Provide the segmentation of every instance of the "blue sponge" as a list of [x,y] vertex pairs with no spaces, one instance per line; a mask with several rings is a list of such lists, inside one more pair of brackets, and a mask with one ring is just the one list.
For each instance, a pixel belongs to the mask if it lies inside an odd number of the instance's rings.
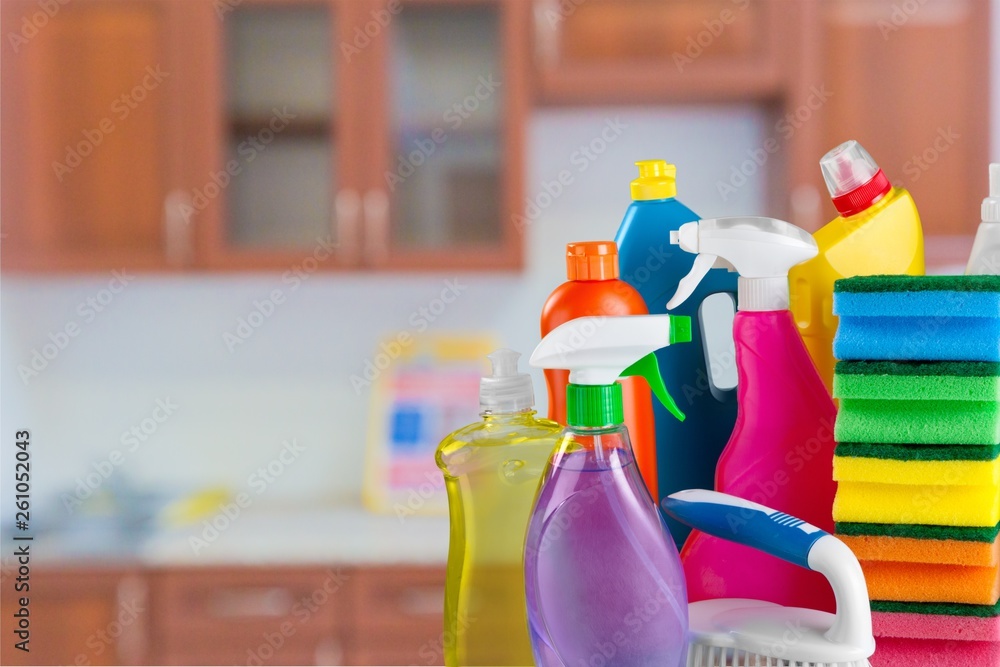
[[907,276],[893,275],[848,278],[835,282],[834,311],[840,321],[834,344],[834,356],[842,360],[982,361],[1000,362],[1000,276]]

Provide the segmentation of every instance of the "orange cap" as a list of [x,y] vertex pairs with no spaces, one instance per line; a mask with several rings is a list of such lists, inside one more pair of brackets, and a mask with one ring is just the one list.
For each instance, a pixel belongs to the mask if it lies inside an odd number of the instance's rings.
[[610,280],[617,279],[619,275],[618,250],[616,244],[612,241],[593,241],[567,244],[567,280]]

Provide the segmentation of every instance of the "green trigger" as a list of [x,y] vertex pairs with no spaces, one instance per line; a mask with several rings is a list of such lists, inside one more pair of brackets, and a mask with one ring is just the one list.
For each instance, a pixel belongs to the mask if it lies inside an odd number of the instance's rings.
[[685,420],[686,416],[680,409],[666,388],[654,353],[650,353],[632,364],[621,373],[621,377],[632,376],[638,376],[646,379],[652,391],[667,410],[681,421]]

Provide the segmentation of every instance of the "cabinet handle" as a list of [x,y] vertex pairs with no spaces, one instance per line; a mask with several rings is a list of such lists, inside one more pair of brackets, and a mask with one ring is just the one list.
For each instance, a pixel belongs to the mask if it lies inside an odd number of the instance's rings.
[[294,603],[294,596],[287,588],[279,587],[270,588],[254,588],[219,590],[215,593],[206,606],[209,614],[216,618],[277,617],[287,616],[290,612]]
[[[547,66],[555,66],[559,57],[560,30],[562,19],[560,4],[558,0],[536,0],[533,13],[535,33],[536,55],[539,61]],[[553,17],[560,17],[555,21]]]
[[122,624],[122,630],[117,642],[115,650],[121,664],[143,664],[146,660],[146,647],[148,603],[148,587],[142,576],[130,575],[122,578],[118,584],[116,591],[116,619]]
[[377,266],[383,263],[387,255],[390,242],[389,217],[389,200],[385,190],[373,189],[366,191],[363,200],[363,208],[365,220],[365,260],[371,266]]
[[339,191],[335,196],[334,226],[336,233],[336,243],[343,263],[351,266],[358,265],[360,244],[361,199],[356,189],[346,188]]
[[174,189],[165,196],[163,213],[164,229],[164,251],[167,264],[174,267],[182,267],[190,263],[193,255],[191,220],[190,215],[193,211],[192,201],[189,193],[180,189]]
[[409,616],[440,615],[444,602],[444,587],[434,587],[432,588],[411,588],[402,592],[398,606],[401,612]]
[[344,665],[344,652],[341,644],[336,638],[326,638],[318,642],[314,651],[314,665]]

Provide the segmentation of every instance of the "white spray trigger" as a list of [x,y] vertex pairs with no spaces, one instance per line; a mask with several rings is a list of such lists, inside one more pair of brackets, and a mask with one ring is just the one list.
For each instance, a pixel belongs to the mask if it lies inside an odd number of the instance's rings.
[[[693,293],[707,273],[720,261],[726,262],[719,257],[707,254],[698,254],[695,258],[691,271],[679,281],[677,291],[667,303],[667,309],[671,310],[683,304]],[[671,235],[673,241],[673,231]]]

